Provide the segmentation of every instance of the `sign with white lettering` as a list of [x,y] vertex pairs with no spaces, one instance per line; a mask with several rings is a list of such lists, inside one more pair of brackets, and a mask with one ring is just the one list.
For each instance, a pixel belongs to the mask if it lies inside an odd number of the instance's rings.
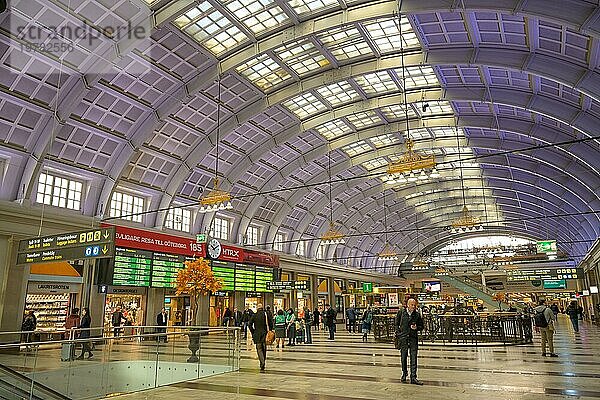
[[81,284],[77,283],[46,282],[32,281],[28,282],[27,293],[34,294],[41,294],[64,293],[78,293],[81,288]]

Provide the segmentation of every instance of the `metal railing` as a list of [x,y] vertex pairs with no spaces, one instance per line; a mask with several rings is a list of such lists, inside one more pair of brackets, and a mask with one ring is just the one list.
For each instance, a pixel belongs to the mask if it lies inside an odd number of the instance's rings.
[[[80,329],[70,331],[71,338],[64,340],[35,340],[35,332],[0,332],[0,368],[0,390],[4,390],[19,377],[22,384],[14,389],[19,391],[15,398],[58,398],[43,393],[52,393],[72,399],[95,399],[122,393],[127,393],[239,370],[240,350],[240,327],[221,327],[187,326],[183,327],[141,326],[136,328],[136,334],[113,337],[101,337],[102,328]],[[29,396],[23,396],[24,389]],[[9,385],[2,385],[8,381]]]
[[[423,315],[424,329],[419,334],[419,338],[422,344],[433,343],[470,345],[474,346],[494,344],[503,345],[511,345],[531,343],[533,336],[531,318],[527,315],[523,315],[512,313],[496,313],[485,315],[441,315],[429,314]],[[373,321],[373,332],[376,341],[393,343],[396,329],[394,316],[386,315],[375,315]]]

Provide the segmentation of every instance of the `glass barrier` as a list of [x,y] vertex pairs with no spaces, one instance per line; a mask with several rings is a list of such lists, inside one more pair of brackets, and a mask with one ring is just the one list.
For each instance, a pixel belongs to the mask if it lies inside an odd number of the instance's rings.
[[240,327],[166,327],[142,326],[115,337],[101,337],[102,329],[77,330],[69,334],[71,338],[61,341],[43,341],[31,333],[11,332],[0,332],[0,396],[7,390],[13,390],[13,397],[52,399],[56,398],[93,399],[138,391],[235,371],[239,370],[240,346]]

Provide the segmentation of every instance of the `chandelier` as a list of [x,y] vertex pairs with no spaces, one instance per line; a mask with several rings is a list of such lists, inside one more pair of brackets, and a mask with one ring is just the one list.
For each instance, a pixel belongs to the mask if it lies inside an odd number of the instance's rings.
[[389,181],[400,183],[423,181],[433,178],[438,178],[440,175],[436,167],[435,155],[424,156],[414,151],[414,143],[410,138],[406,142],[407,153],[403,154],[400,160],[388,164],[387,172]]
[[328,154],[328,167],[329,189],[329,209],[330,213],[329,224],[329,228],[320,238],[321,240],[320,245],[342,244],[345,243],[344,238],[344,234],[340,231],[335,228],[333,220],[333,212],[331,170],[331,151]]
[[481,231],[483,230],[483,224],[482,226],[479,218],[471,215],[469,211],[467,206],[465,205],[462,210],[462,216],[452,222],[452,227],[451,232],[454,233],[470,232]]
[[219,179],[215,177],[214,182],[214,189],[200,199],[201,206],[199,210],[200,213],[212,212],[222,210],[229,210],[233,209],[231,201],[231,197],[229,193],[218,189]]
[[329,229],[321,236],[321,240],[320,244],[323,245],[340,244],[344,244],[345,242],[343,233],[335,228],[334,224],[330,222]]
[[216,131],[216,155],[214,185],[212,190],[201,198],[199,212],[202,213],[212,212],[224,210],[229,210],[233,209],[230,193],[219,189],[219,182],[220,182],[218,173],[219,159],[219,141],[220,133],[221,95],[221,88],[220,75],[217,82],[218,88],[217,102]]

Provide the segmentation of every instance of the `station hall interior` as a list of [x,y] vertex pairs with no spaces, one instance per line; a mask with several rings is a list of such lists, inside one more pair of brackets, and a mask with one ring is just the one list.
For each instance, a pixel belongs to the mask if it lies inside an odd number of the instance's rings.
[[[188,399],[197,398],[350,400],[354,399],[600,399],[600,87],[600,3],[587,0],[0,0],[0,399]],[[263,358],[250,330],[261,314],[276,337]],[[418,368],[407,380],[402,354],[414,338]],[[404,314],[411,319],[409,340],[401,335]]]

